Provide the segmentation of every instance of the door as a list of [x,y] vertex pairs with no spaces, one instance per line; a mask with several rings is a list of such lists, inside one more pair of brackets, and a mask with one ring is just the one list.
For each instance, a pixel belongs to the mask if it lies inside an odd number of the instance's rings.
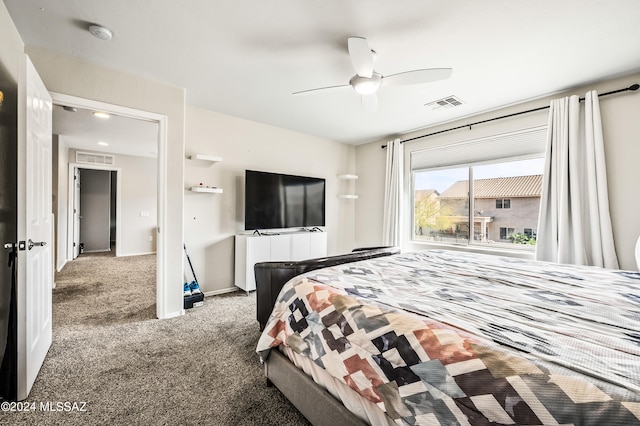
[[23,55],[18,90],[18,198],[18,273],[17,284],[18,370],[17,375],[18,385],[17,400],[26,399],[44,360],[52,341],[52,280],[53,276],[52,231],[52,99],[27,55]]
[[80,224],[81,214],[80,210],[81,192],[80,190],[81,186],[80,171],[77,167],[73,169],[74,171],[74,183],[73,204],[74,202],[73,211],[73,259],[75,259],[79,256],[80,250]]

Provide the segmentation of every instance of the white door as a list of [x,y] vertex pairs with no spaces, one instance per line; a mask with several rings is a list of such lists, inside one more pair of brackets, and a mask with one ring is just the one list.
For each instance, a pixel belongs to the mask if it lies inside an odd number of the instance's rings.
[[80,202],[81,198],[80,193],[80,170],[76,167],[72,170],[74,170],[74,191],[73,198],[74,202],[73,213],[73,259],[75,259],[79,256],[80,250],[80,220],[81,216],[80,207],[81,203]]
[[18,106],[18,241],[19,239],[17,286],[18,368],[18,400],[26,399],[44,360],[52,341],[52,281],[53,273],[52,250],[52,110],[52,99],[27,55],[23,55],[19,84]]

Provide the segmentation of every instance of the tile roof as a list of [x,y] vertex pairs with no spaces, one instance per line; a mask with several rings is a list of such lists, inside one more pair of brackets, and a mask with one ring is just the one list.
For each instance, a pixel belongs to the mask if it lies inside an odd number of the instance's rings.
[[[540,197],[542,189],[542,175],[530,175],[528,176],[521,176],[498,178],[480,179],[474,180],[474,194],[475,198],[527,197]],[[439,198],[466,198],[468,194],[468,180],[463,180],[455,183],[444,191]]]
[[415,199],[419,199],[423,197],[427,197],[433,195],[437,196],[440,195],[438,191],[434,189],[427,189],[425,190],[415,190]]

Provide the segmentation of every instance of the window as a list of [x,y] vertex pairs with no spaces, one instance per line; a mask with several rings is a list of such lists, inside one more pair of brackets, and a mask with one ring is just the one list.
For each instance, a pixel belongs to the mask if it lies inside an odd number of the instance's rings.
[[496,202],[496,209],[507,209],[511,208],[511,200],[509,199],[497,199]]
[[500,238],[501,240],[505,240],[512,236],[514,233],[515,235],[515,229],[513,228],[504,227],[500,227]]
[[534,251],[541,193],[547,130],[544,126],[526,130],[453,144],[412,151],[410,161],[413,183],[413,197],[412,240],[418,242],[435,242],[442,244],[497,246],[503,248]]
[[[507,245],[512,249],[534,250],[536,236],[534,230],[538,220],[544,162],[544,157],[524,160],[505,161],[489,164],[422,171],[414,173],[414,241],[429,241],[441,243],[487,245]],[[509,194],[510,198],[504,198],[504,194]],[[519,201],[511,203],[515,197]]]

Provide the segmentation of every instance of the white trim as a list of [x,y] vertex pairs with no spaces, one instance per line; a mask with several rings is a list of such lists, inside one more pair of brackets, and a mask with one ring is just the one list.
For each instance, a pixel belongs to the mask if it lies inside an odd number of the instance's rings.
[[162,319],[168,319],[177,317],[181,316],[185,314],[185,310],[183,309],[179,312],[173,312],[169,314],[163,318],[159,318]]
[[133,253],[118,255],[116,252],[116,257],[129,257],[133,256],[152,255],[157,254],[156,250],[151,252],[147,252]]
[[239,288],[234,286],[229,288],[216,290],[212,291],[203,292],[204,296],[206,297],[235,292],[239,292],[240,290]]
[[[54,92],[50,92],[54,103],[83,108],[98,109],[102,111],[136,119],[150,121],[158,123],[158,146],[157,167],[158,189],[157,198],[158,202],[157,215],[158,230],[156,244],[157,242],[156,299],[156,316],[161,319],[184,315],[184,308],[174,312],[169,312],[167,306],[167,297],[168,289],[165,280],[168,267],[165,256],[167,249],[163,231],[167,228],[167,185],[166,176],[167,172],[168,116],[155,113],[97,101]],[[121,194],[121,189],[118,183],[117,193]],[[118,234],[116,244],[122,239]],[[121,227],[117,227],[116,232],[119,233]],[[117,217],[121,216],[117,211]]]
[[56,272],[61,272],[66,264],[67,264],[67,260],[65,259],[64,258],[64,262],[56,268]]

